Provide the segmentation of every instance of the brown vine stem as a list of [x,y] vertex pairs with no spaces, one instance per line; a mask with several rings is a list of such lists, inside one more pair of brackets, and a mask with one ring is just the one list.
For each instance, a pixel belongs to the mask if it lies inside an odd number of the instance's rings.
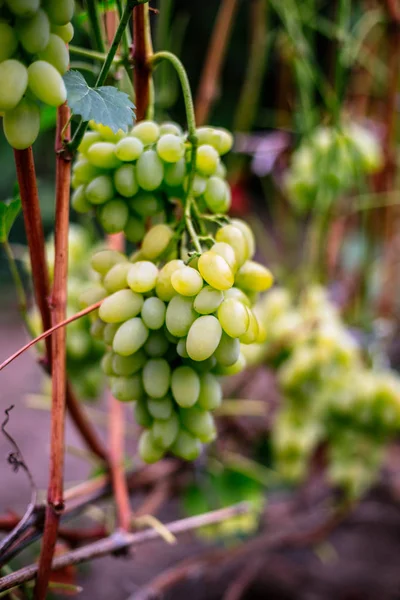
[[149,63],[149,59],[152,53],[152,48],[149,29],[149,9],[148,4],[144,4],[135,7],[133,11],[133,52],[132,56],[134,64],[134,82],[136,110],[136,120],[139,121],[145,119],[150,97],[150,85],[151,67]]
[[196,122],[200,126],[204,124],[208,118],[213,104],[217,95],[217,85],[219,80],[224,59],[226,54],[227,46],[231,32],[238,3],[238,0],[223,0],[220,5],[208,50],[204,68],[202,73],[195,105]]
[[[52,564],[52,570],[59,570],[71,565],[75,565],[119,551],[125,551],[130,548],[159,538],[159,533],[153,529],[146,530],[134,533],[117,533],[107,538],[93,543],[55,558]],[[196,516],[171,522],[165,526],[172,534],[176,535],[226,520],[238,515],[247,513],[250,509],[248,503],[242,503],[236,505]],[[0,592],[5,591],[35,578],[38,570],[37,565],[32,564],[0,579]]]

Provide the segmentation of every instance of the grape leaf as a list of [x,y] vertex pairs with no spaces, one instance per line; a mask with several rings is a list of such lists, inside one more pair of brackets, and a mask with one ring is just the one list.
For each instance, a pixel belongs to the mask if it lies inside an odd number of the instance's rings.
[[68,104],[72,111],[76,115],[80,115],[84,121],[88,121],[92,120],[99,124],[102,124],[111,128],[114,133],[121,129],[126,132],[133,123],[135,116],[133,110],[135,107],[127,94],[111,86],[103,86],[96,88],[92,88],[88,86],[83,76],[78,71],[68,71],[63,77],[67,90],[67,98]]
[[21,201],[19,197],[15,199],[10,201],[4,202],[0,202],[0,243],[5,243],[7,240],[11,229],[21,209]]

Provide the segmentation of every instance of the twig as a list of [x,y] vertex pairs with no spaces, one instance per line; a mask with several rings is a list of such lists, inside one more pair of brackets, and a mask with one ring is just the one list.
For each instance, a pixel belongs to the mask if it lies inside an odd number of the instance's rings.
[[139,121],[145,119],[150,97],[150,85],[151,67],[149,63],[149,59],[152,53],[151,42],[149,36],[148,25],[148,6],[141,5],[134,8],[133,13],[133,52],[132,56],[134,64],[134,80],[136,111],[136,120]]
[[[52,570],[59,570],[71,565],[75,565],[117,552],[125,551],[131,547],[140,545],[147,542],[159,539],[159,533],[153,529],[149,529],[136,533],[117,533],[105,539],[93,543],[55,558],[52,564]],[[175,535],[191,531],[205,526],[214,524],[248,512],[249,506],[246,502],[200,515],[172,522],[166,525],[168,530]],[[0,591],[4,591],[31,580],[36,577],[38,569],[37,565],[30,565],[0,579]]]
[[118,524],[119,529],[123,531],[129,531],[131,520],[131,511],[127,486],[123,470],[124,448],[124,404],[115,399],[110,393],[109,405],[110,427],[110,469],[112,482],[115,498],[115,502],[117,510]]
[[217,85],[220,77],[222,65],[224,60],[238,2],[237,0],[223,0],[220,5],[208,50],[200,82],[195,107],[197,125],[203,125],[207,120],[217,93]]
[[253,580],[264,563],[263,558],[257,558],[259,559],[249,563],[240,571],[238,575],[229,586],[226,591],[223,597],[223,600],[240,600],[247,589]]

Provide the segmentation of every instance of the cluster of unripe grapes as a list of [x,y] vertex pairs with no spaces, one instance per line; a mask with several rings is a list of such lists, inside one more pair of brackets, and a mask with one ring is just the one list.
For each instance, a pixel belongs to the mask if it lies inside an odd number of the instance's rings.
[[0,114],[3,118],[4,133],[10,145],[18,150],[28,148],[38,137],[40,126],[40,116],[39,101],[56,108],[66,101],[67,95],[62,76],[67,70],[69,62],[69,54],[67,44],[73,38],[73,28],[70,22],[74,12],[74,0],[0,0],[0,79],[2,83],[0,90]]
[[367,175],[377,172],[383,166],[383,156],[381,148],[377,139],[369,130],[359,124],[343,124],[341,128],[322,126],[315,129],[311,136],[304,140],[292,155],[290,166],[285,176],[284,184],[289,199],[298,211],[305,212],[312,210],[323,210],[329,207],[331,200],[363,184]]
[[[186,196],[191,157],[191,145],[186,134],[176,124],[167,122],[160,125],[152,121],[142,121],[134,126],[129,133],[120,132],[114,133],[108,127],[91,123],[92,130],[85,133],[73,170],[72,186],[75,190],[72,199],[72,205],[76,211],[83,213],[96,209],[96,215],[105,232],[109,234],[123,232],[127,240],[137,243],[144,238],[146,219],[152,218],[158,221],[173,210]],[[199,145],[197,153],[196,170],[191,194],[195,197],[200,211],[210,211],[214,213],[225,213],[229,209],[231,201],[229,186],[225,180],[225,168],[219,158],[232,148],[232,136],[227,130],[204,127],[197,130]]]
[[351,496],[357,496],[375,480],[383,459],[385,446],[400,432],[400,378],[391,371],[373,370],[365,365],[360,347],[347,330],[334,306],[329,300],[325,290],[314,286],[307,289],[296,305],[287,290],[279,288],[271,291],[254,309],[268,331],[268,342],[243,350],[249,363],[265,362],[275,368],[282,398],[282,405],[274,425],[272,437],[277,466],[282,475],[295,482],[300,482],[306,477],[311,457],[319,446],[326,447],[327,471],[330,482],[342,488]]
[[215,425],[211,412],[220,405],[222,394],[218,376],[239,372],[245,365],[240,345],[264,341],[264,329],[252,309],[252,296],[271,287],[272,277],[268,269],[253,261],[254,239],[250,228],[243,221],[233,220],[230,224],[217,228],[213,245],[202,253],[190,257],[187,262],[177,258],[170,258],[174,241],[174,231],[167,224],[157,224],[146,233],[139,251],[130,258],[113,250],[100,251],[92,257],[92,268],[101,276],[101,282],[81,297],[83,307],[103,299],[92,326],[92,335],[105,342],[110,348],[102,360],[104,372],[109,376],[111,391],[115,398],[125,402],[135,401],[135,418],[144,429],[139,442],[139,452],[144,461],[155,462],[168,452],[187,460],[193,460],[200,453],[202,445],[215,438]]

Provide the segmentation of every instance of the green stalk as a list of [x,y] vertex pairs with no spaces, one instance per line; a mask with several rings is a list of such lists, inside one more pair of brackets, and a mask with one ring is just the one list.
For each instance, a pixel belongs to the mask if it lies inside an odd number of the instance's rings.
[[[340,115],[340,109],[343,99],[345,83],[345,76],[344,53],[341,46],[342,44],[340,39],[336,51],[335,76],[335,89],[337,94],[336,111],[336,121],[339,121]],[[345,40],[349,33],[351,16],[351,0],[339,0],[338,12],[337,16],[339,35]]]
[[[73,45],[69,45],[70,54],[74,54],[74,55],[83,57],[104,62],[107,57],[106,53],[100,52],[78,47]],[[116,57],[112,60],[117,63],[121,62],[121,57]]]
[[3,242],[3,246],[7,259],[10,271],[12,277],[18,300],[18,308],[25,325],[31,337],[35,337],[36,334],[33,331],[28,318],[28,305],[24,287],[11,247],[8,241]]
[[97,0],[86,0],[87,11],[89,20],[90,21],[92,37],[96,48],[99,52],[104,53],[106,52],[106,49],[103,38],[101,22],[101,18]]

